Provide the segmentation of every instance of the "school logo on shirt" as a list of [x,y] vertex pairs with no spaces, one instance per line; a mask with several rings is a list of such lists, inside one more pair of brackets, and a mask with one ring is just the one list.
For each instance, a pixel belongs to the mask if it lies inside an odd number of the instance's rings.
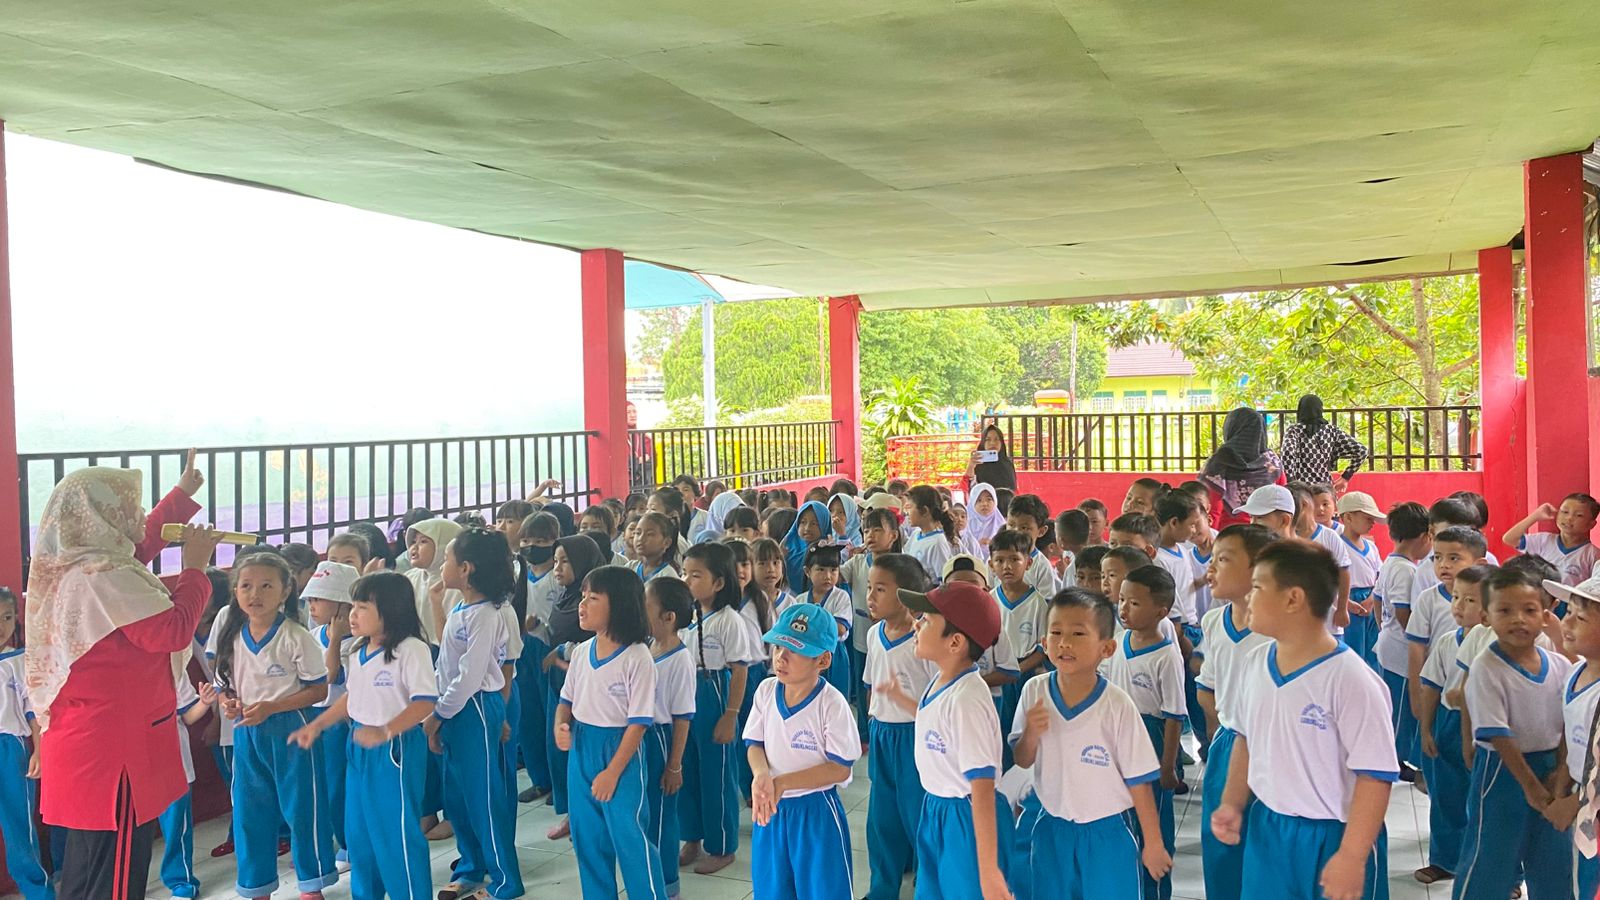
[[944,754],[948,752],[947,742],[937,730],[931,729],[926,732],[924,739],[925,748],[933,752]]
[[1111,766],[1111,757],[1107,748],[1101,745],[1088,745],[1081,750],[1080,759],[1081,763],[1098,767],[1107,768]]
[[615,681],[607,685],[606,691],[609,696],[619,699],[627,699],[627,685],[620,681]]
[[1302,709],[1299,718],[1301,724],[1311,726],[1323,731],[1327,731],[1329,724],[1329,715],[1326,709],[1312,702]]
[[372,685],[375,687],[393,687],[395,683],[394,675],[390,672],[385,670],[380,672],[373,678]]
[[1019,634],[1024,637],[1033,637],[1035,630],[1035,626],[1033,622],[1025,621],[1019,624]]
[[264,675],[267,677],[285,677],[287,674],[286,670],[279,664],[273,662],[265,671]]
[[790,745],[792,749],[806,751],[819,751],[820,743],[815,733],[809,729],[802,729],[791,736]]
[[722,650],[722,644],[719,638],[714,637],[707,635],[702,640],[702,647],[707,650]]
[[463,623],[454,634],[454,640],[465,643],[469,641],[469,632],[465,624]]
[[1152,677],[1147,672],[1137,672],[1132,677],[1131,682],[1133,686],[1148,690],[1154,690],[1154,685]]
[[1588,746],[1588,742],[1589,729],[1587,724],[1580,722],[1576,722],[1572,727],[1570,731],[1570,746],[1584,747]]

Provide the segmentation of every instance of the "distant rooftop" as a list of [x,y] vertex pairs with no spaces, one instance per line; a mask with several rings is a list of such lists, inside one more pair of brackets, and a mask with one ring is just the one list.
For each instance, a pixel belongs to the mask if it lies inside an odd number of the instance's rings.
[[1107,361],[1106,378],[1123,377],[1172,375],[1191,376],[1196,373],[1192,363],[1185,358],[1177,348],[1167,342],[1145,342],[1111,351]]

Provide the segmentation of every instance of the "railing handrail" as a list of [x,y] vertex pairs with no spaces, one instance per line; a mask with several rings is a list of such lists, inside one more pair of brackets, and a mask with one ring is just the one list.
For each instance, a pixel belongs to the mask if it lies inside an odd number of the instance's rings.
[[701,433],[708,431],[731,431],[755,429],[767,429],[805,426],[840,425],[842,420],[811,420],[787,422],[730,424],[710,426],[678,426],[667,428],[637,428],[629,429],[629,434],[678,434]]
[[[570,430],[555,432],[533,432],[462,436],[441,436],[387,439],[363,439],[324,441],[291,441],[244,445],[199,446],[194,448],[198,454],[218,453],[272,452],[287,449],[307,450],[450,442],[491,441],[537,437],[563,438],[580,437],[599,437],[598,430]],[[45,461],[60,458],[68,459],[187,454],[191,446],[171,446],[156,448],[18,452],[18,459]]]
[[843,423],[837,419],[817,419],[805,421],[654,428],[628,429],[630,490],[645,490],[666,483],[678,475],[691,475],[701,480],[718,479],[739,487],[837,473],[843,462],[838,453],[838,433]]

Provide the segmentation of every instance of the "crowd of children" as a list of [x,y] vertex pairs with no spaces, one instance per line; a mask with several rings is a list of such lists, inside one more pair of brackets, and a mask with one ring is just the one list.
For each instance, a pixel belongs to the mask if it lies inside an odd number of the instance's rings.
[[[1218,494],[1203,484],[1133,480],[1116,515],[1092,498],[1054,516],[1042,497],[976,484],[962,496],[932,485],[740,491],[683,477],[652,493],[573,510],[538,498],[501,504],[493,522],[408,513],[391,535],[367,526],[333,538],[323,558],[304,545],[252,548],[214,577],[214,599],[195,637],[203,680],[177,679],[181,721],[219,727],[217,760],[232,784],[232,832],[214,855],[236,854],[238,895],[264,898],[276,891],[285,850],[301,897],[316,897],[348,871],[355,898],[517,898],[525,893],[514,836],[516,806],[549,797],[576,849],[583,897],[677,897],[681,868],[708,875],[734,863],[743,804],[752,811],[751,862],[756,897],[852,898],[852,836],[839,795],[866,756],[868,898],[898,898],[909,876],[918,898],[1171,898],[1175,795],[1189,792],[1187,768],[1203,759],[1201,859],[1207,898],[1386,898],[1385,810],[1397,780],[1431,792],[1428,864],[1413,875],[1424,884],[1452,879],[1456,898],[1504,900],[1525,881],[1532,899],[1593,898],[1600,889],[1592,792],[1600,649],[1600,550],[1588,542],[1600,505],[1585,493],[1541,506],[1504,536],[1515,556],[1497,565],[1483,531],[1488,511],[1472,493],[1381,509],[1368,494],[1297,483],[1258,486],[1216,531]],[[52,896],[32,827],[33,719],[11,652],[0,654],[0,781],[7,866],[28,900]],[[187,797],[162,816],[162,878],[175,897],[197,896]],[[429,841],[454,837],[458,857],[443,888],[432,883]],[[16,598],[0,593],[0,643],[14,644]],[[1372,535],[1381,524],[1392,548],[1385,557]]]

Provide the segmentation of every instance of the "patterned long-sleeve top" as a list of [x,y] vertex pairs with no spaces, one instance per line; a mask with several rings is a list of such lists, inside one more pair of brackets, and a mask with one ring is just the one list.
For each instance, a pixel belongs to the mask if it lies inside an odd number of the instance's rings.
[[1313,483],[1326,483],[1337,459],[1350,460],[1342,475],[1348,480],[1369,456],[1367,448],[1350,435],[1332,424],[1325,424],[1308,436],[1304,425],[1296,423],[1286,428],[1280,454],[1289,480]]

